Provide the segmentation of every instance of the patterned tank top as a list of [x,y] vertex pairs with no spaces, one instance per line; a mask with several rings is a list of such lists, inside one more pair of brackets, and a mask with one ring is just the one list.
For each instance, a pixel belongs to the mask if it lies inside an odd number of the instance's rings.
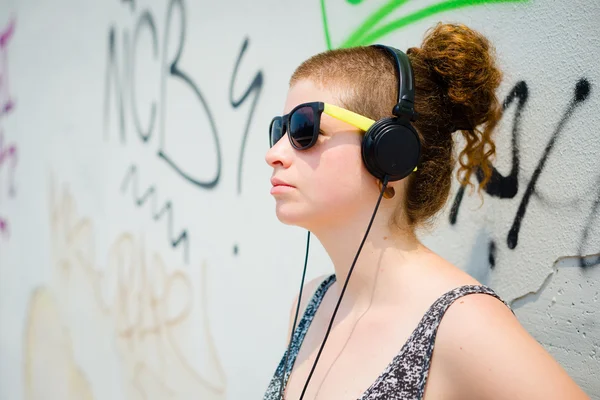
[[[396,400],[422,400],[430,366],[437,330],[444,314],[450,305],[460,297],[471,294],[488,294],[503,302],[506,306],[510,308],[492,289],[481,285],[466,285],[454,289],[444,294],[435,301],[424,315],[419,323],[403,346],[387,367],[358,400],[372,400],[377,399]],[[335,273],[325,279],[316,290],[294,332],[284,380],[284,388],[287,383],[298,353],[308,329],[319,306],[327,290],[335,281]],[[285,352],[268,387],[263,400],[279,400],[282,373],[286,355]]]

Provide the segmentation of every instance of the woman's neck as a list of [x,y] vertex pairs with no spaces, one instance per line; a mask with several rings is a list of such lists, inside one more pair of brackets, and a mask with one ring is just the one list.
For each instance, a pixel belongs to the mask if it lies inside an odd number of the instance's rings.
[[[398,283],[401,278],[403,271],[417,265],[416,259],[418,255],[428,250],[419,241],[412,230],[407,229],[391,228],[388,223],[390,216],[384,213],[377,215],[356,262],[344,294],[343,304],[353,309],[361,309],[370,305],[374,300],[374,292],[378,303],[394,302],[394,293],[398,291]],[[340,294],[343,287],[370,220],[370,215],[366,218],[353,218],[349,224],[333,227],[329,225],[313,232],[320,241],[327,252],[333,263]]]

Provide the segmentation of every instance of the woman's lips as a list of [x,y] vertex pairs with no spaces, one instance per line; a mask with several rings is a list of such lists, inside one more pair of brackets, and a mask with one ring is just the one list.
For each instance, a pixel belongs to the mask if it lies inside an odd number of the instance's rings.
[[272,178],[271,179],[272,187],[270,193],[272,194],[276,194],[285,193],[295,189],[295,187],[291,185],[280,179],[274,177]]
[[294,187],[287,185],[277,185],[272,187],[270,193],[273,194],[280,194],[289,192],[295,189]]

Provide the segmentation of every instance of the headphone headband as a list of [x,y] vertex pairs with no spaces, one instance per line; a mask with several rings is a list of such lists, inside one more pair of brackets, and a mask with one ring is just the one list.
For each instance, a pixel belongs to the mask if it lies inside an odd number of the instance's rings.
[[380,44],[373,45],[373,47],[384,49],[394,58],[398,81],[398,100],[392,111],[393,114],[399,118],[407,118],[411,121],[415,121],[417,118],[417,114],[414,109],[415,85],[414,80],[414,76],[408,56],[402,51],[392,47]]
[[415,171],[420,159],[421,147],[419,135],[411,122],[417,120],[417,114],[414,107],[415,91],[414,75],[408,56],[400,50],[387,46],[378,44],[373,46],[384,50],[390,54],[394,61],[398,83],[398,100],[392,110],[393,117],[384,117],[375,122],[363,136],[362,155],[365,166],[370,173],[381,181],[394,181],[403,179]]

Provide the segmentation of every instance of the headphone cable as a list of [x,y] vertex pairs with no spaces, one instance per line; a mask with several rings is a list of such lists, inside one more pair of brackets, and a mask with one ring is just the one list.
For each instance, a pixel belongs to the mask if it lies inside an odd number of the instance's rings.
[[389,176],[385,174],[382,184],[382,188],[369,224],[349,271],[341,293],[333,313],[327,330],[323,341],[314,362],[305,384],[299,400],[302,400],[304,396],[317,364],[332,327],[334,319],[336,315],[350,278],[359,255],[365,242],[375,217],[385,190],[389,180]]
[[297,304],[294,320],[291,331],[289,343],[284,362],[279,393],[279,399],[283,399],[283,394],[284,382],[285,376],[287,372],[287,367],[288,359],[291,348],[293,341],[297,319],[299,312],[301,301],[306,272],[307,267],[307,263],[309,252],[310,235],[310,231],[308,231],[304,267]]

